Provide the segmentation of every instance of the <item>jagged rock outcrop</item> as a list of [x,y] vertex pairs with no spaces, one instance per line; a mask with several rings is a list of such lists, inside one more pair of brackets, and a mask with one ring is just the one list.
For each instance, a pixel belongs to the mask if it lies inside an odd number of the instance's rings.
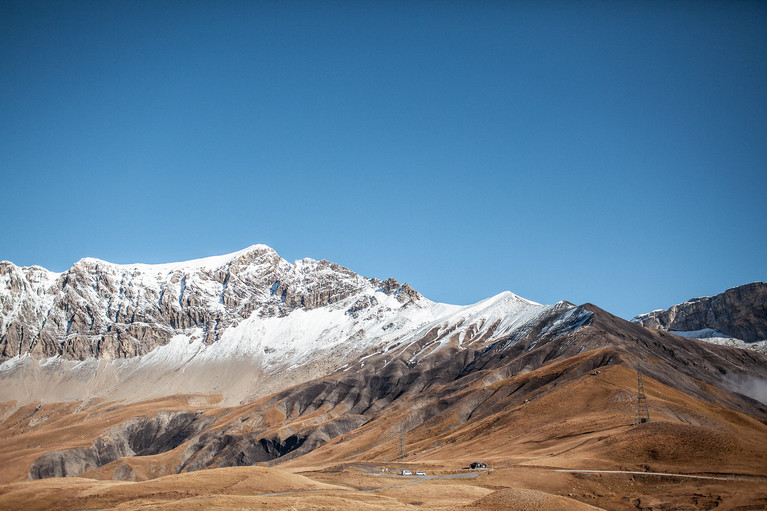
[[755,282],[733,288],[712,297],[695,298],[665,310],[655,311],[635,317],[633,321],[646,327],[672,331],[694,331],[706,329],[712,329],[732,337],[748,342],[752,342],[767,339],[767,283]]
[[340,301],[365,290],[380,289],[404,302],[419,299],[420,295],[406,284],[400,285],[394,280],[381,281],[360,276],[348,269],[331,262],[306,259],[290,264],[267,246],[257,245],[233,254],[179,263],[151,265],[142,264],[119,265],[91,258],[82,259],[61,275],[38,267],[20,268],[8,262],[0,262],[0,360],[26,354],[41,358],[59,355],[64,358],[82,360],[93,357],[111,359],[144,355],[165,344],[175,335],[195,331],[206,344],[215,343],[226,329],[256,313],[263,318],[284,316],[297,309],[310,310]]

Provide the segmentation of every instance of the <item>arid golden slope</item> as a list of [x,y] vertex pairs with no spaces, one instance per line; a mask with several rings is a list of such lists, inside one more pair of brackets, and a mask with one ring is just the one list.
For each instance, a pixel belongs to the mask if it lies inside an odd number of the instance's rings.
[[[203,411],[234,423],[253,412],[254,406],[218,409],[213,398],[182,396],[126,406],[105,403],[46,405],[34,413],[28,409],[19,410],[3,423],[1,455],[4,461],[0,475],[6,484],[0,489],[0,505],[5,509],[133,509],[145,505],[160,509],[307,509],[328,508],[393,509],[421,507],[451,509],[462,506],[484,509],[587,509],[591,506],[612,509],[656,508],[733,509],[740,505],[767,505],[767,426],[751,417],[690,398],[680,392],[647,378],[645,382],[652,422],[633,426],[635,371],[615,365],[594,375],[588,374],[522,403],[500,402],[498,412],[480,421],[454,425],[429,421],[405,434],[406,457],[400,460],[399,432],[386,434],[386,424],[371,423],[356,433],[340,436],[308,454],[274,467],[234,467],[173,474],[184,446],[159,455],[122,458],[78,477],[26,481],[25,469],[42,450],[87,444],[98,432],[125,419],[162,410]],[[468,479],[436,479],[389,489],[361,491],[399,485],[414,479],[380,477],[380,469],[419,468],[430,474],[459,474],[473,459],[487,462],[494,470]],[[727,478],[727,481],[624,474],[581,474],[554,472],[557,468],[668,472]],[[493,389],[564,370],[566,365],[580,363],[577,357],[493,384]],[[112,480],[120,470],[136,482]],[[258,497],[266,493],[300,492],[287,495]]]

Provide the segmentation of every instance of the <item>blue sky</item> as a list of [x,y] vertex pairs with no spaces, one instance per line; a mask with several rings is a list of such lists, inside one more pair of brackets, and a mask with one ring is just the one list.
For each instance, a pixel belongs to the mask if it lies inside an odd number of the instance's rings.
[[767,276],[767,2],[86,2],[4,2],[0,3],[0,166],[3,233],[0,237],[0,259],[62,271],[86,255],[116,262],[167,262],[232,252],[254,243],[267,243],[289,260],[307,257],[333,260],[365,275],[407,281],[432,300],[465,304],[508,290],[541,303],[589,301],[625,318]]

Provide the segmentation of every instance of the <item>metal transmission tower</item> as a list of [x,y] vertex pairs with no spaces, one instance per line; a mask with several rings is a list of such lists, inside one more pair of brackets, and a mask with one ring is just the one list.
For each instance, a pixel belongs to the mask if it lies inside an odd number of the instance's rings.
[[400,459],[404,460],[406,458],[405,437],[404,439],[405,431],[405,424],[404,421],[401,425],[399,434],[400,454]]
[[643,386],[643,380],[640,366],[637,366],[638,389],[637,398],[637,411],[636,424],[640,424],[649,422],[649,411],[646,397]]

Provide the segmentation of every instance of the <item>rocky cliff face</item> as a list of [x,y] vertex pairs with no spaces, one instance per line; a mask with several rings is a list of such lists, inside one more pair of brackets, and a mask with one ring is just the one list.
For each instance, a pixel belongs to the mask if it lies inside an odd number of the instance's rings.
[[707,329],[713,329],[729,336],[749,342],[767,339],[767,283],[755,282],[733,288],[713,297],[696,298],[672,307],[667,310],[656,311],[635,317],[633,321],[646,327],[672,331],[695,331]]
[[20,268],[8,262],[0,262],[0,360],[26,354],[41,358],[59,355],[64,358],[82,360],[93,357],[108,359],[132,357],[145,354],[169,342],[174,335],[196,331],[206,344],[215,343],[226,329],[255,314],[261,317],[281,317],[297,309],[309,310],[337,302],[364,291],[381,290],[403,302],[419,300],[421,296],[406,284],[401,285],[392,279],[381,281],[360,276],[348,269],[331,262],[306,259],[290,264],[269,247],[257,245],[233,254],[180,263],[153,265],[118,265],[95,259],[82,259],[61,275],[38,267]]

